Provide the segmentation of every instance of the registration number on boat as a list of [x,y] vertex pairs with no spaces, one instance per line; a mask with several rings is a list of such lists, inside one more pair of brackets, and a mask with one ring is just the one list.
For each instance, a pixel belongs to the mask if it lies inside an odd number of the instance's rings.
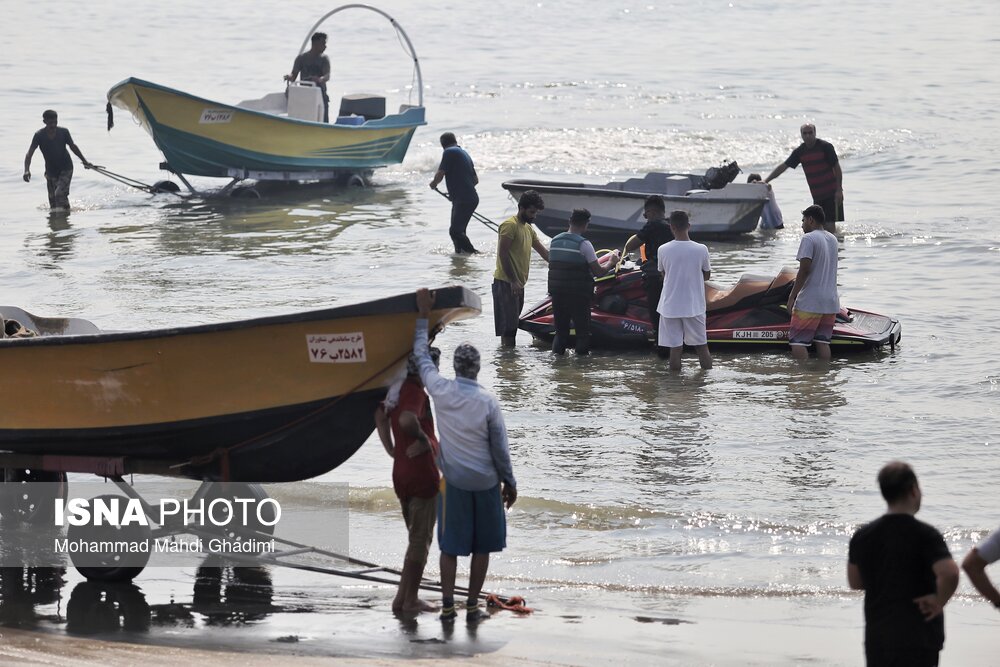
[[232,111],[221,109],[204,109],[201,115],[199,122],[201,124],[212,124],[229,123],[232,118]]
[[785,338],[785,332],[781,331],[767,330],[734,330],[732,336],[733,339],[762,339],[777,340]]
[[310,363],[366,363],[366,356],[363,332],[354,332],[352,333],[328,334],[307,334],[307,346]]

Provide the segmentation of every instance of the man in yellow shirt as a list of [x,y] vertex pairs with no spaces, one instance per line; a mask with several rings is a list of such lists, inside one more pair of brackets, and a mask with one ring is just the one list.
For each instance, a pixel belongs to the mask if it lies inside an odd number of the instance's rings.
[[531,224],[539,211],[544,209],[544,203],[540,195],[534,190],[529,190],[522,195],[519,201],[517,214],[504,221],[499,227],[497,257],[492,290],[494,301],[494,315],[496,335],[501,337],[501,346],[513,348],[521,311],[524,304],[524,286],[528,277],[532,247],[547,263],[549,259],[548,248],[539,240]]

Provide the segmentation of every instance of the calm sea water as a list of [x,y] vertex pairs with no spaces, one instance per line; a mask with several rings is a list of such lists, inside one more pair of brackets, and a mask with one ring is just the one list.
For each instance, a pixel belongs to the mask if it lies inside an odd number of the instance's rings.
[[[610,2],[379,3],[406,28],[422,61],[429,126],[419,130],[404,165],[379,172],[369,191],[342,191],[316,185],[272,190],[261,201],[180,201],[131,191],[78,167],[69,219],[48,217],[39,154],[31,185],[20,182],[22,156],[45,108],[55,107],[89,160],[148,182],[161,178],[154,143],[120,111],[113,132],[105,132],[104,93],[117,81],[133,75],[229,103],[278,90],[302,37],[328,4],[256,2],[234,13],[231,4],[176,1],[169,6],[104,2],[19,4],[0,28],[2,196],[0,211],[0,299],[39,314],[82,316],[114,330],[212,322],[362,301],[423,286],[463,283],[483,296],[484,316],[453,326],[439,340],[446,353],[467,339],[484,351],[482,382],[496,393],[505,409],[521,496],[510,516],[509,548],[492,567],[513,586],[616,591],[625,607],[654,608],[666,596],[842,596],[847,539],[855,526],[883,510],[873,477],[885,461],[900,457],[914,464],[925,491],[923,518],[939,527],[959,556],[1000,521],[996,474],[1000,365],[994,351],[1000,323],[1000,235],[992,193],[1000,175],[995,64],[1000,58],[997,8],[985,1],[800,3],[699,1],[686,3]],[[515,210],[499,183],[512,177],[580,175],[597,182],[656,169],[699,170],[736,158],[746,171],[768,172],[797,144],[798,126],[810,120],[836,146],[843,165],[848,221],[842,225],[840,287],[843,304],[897,316],[904,328],[897,351],[836,360],[828,370],[794,366],[786,354],[717,354],[714,370],[701,374],[692,358],[679,376],[642,354],[606,354],[554,360],[523,333],[516,350],[498,350],[492,332],[490,285],[496,243],[485,227],[469,228],[482,256],[454,258],[447,235],[448,203],[426,187],[439,159],[438,134],[453,129],[478,163],[483,213],[498,221]],[[334,74],[331,95],[376,91],[396,103],[415,100],[411,67],[384,19],[357,11],[328,25]],[[359,556],[395,562],[404,547],[385,455],[375,439],[328,478],[352,482],[353,544]],[[711,246],[714,278],[723,283],[795,262],[798,211],[810,202],[802,174],[791,170],[774,183],[787,229]],[[527,301],[544,296],[544,264],[535,262]]]

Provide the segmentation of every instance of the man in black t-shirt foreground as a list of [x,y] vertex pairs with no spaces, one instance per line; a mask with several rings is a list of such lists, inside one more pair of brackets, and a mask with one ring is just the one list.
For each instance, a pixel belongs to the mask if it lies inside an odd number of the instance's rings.
[[937,529],[914,518],[921,505],[922,493],[912,468],[904,462],[894,461],[883,467],[878,476],[881,492],[888,505],[886,514],[857,530],[850,541],[847,574],[850,588],[865,591],[865,652],[868,666],[932,667],[938,665],[939,654],[944,642],[943,608],[958,587],[959,569]]
[[[647,297],[648,315],[652,328],[654,342],[656,341],[660,317],[657,311],[663,285],[663,279],[657,266],[658,250],[660,246],[674,239],[671,229],[665,218],[665,202],[660,195],[651,195],[645,200],[643,214],[647,222],[633,237],[629,239],[623,249],[622,257],[643,245],[643,261],[641,265],[643,287]],[[668,348],[657,347],[657,354],[664,359],[669,353]]]
[[73,173],[73,164],[67,148],[73,151],[88,170],[92,164],[86,160],[80,150],[73,141],[67,128],[58,127],[58,114],[53,110],[45,110],[43,114],[44,128],[35,133],[25,158],[23,180],[29,183],[31,178],[30,166],[35,149],[41,149],[45,162],[45,172],[50,210],[68,210],[70,185]]

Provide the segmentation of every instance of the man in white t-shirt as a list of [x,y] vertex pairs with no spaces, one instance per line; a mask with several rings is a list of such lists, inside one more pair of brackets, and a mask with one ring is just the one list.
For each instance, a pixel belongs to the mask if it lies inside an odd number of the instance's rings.
[[689,240],[690,221],[686,211],[676,210],[670,214],[669,224],[675,239],[660,246],[657,253],[657,267],[663,278],[663,286],[657,310],[660,315],[658,341],[659,346],[670,348],[669,359],[670,370],[680,371],[682,351],[685,344],[695,347],[702,369],[712,368],[712,359],[707,347],[705,282],[710,278],[711,270],[707,246]]
[[813,204],[802,211],[802,228],[805,234],[801,240],[796,258],[799,262],[799,268],[787,304],[787,310],[791,315],[789,341],[793,357],[800,361],[808,359],[808,346],[814,344],[819,358],[825,360],[831,359],[830,343],[836,316],[840,309],[839,299],[837,291],[838,243],[835,236],[824,229],[825,214],[821,206]]
[[1000,529],[998,529],[970,551],[963,560],[962,567],[977,590],[996,608],[1000,609],[1000,593],[985,573],[986,566],[1000,560]]

